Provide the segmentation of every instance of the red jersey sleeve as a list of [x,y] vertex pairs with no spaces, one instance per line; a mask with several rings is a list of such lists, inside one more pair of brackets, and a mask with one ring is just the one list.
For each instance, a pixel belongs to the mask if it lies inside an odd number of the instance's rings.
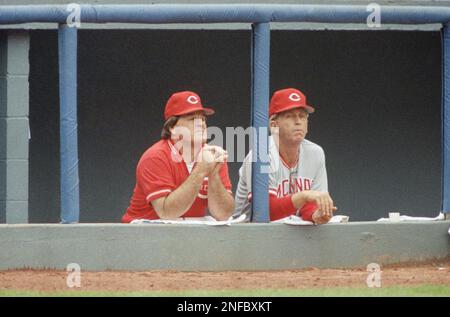
[[318,207],[316,203],[312,202],[308,202],[304,204],[300,211],[302,219],[306,221],[313,221],[312,218],[313,213],[318,209]]
[[176,185],[171,170],[170,165],[161,158],[157,157],[150,157],[139,163],[137,168],[136,175],[138,186],[140,186],[146,198],[147,204],[160,197],[166,196],[176,189]]
[[[295,214],[296,210],[292,202],[291,195],[280,198],[278,198],[271,193],[269,198],[270,204],[270,215],[271,221],[275,221]],[[306,221],[312,221],[312,215],[318,208],[317,204],[313,202],[306,202],[300,210],[301,218]]]
[[224,162],[220,168],[219,172],[221,179],[222,183],[227,191],[231,193],[232,193],[232,187],[231,182],[229,177],[228,168],[227,162]]
[[270,214],[270,219],[271,221],[275,221],[295,214],[296,213],[296,209],[293,204],[292,202],[291,195],[279,198],[275,195],[271,194],[269,194]]

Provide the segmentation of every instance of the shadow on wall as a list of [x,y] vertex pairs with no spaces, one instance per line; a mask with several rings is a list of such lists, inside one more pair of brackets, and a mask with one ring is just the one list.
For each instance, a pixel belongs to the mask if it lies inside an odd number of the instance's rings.
[[[6,99],[3,95],[4,93],[5,87],[2,83],[2,87],[0,93],[0,223],[5,223],[6,221],[6,166],[6,160],[5,162],[7,148],[6,147],[7,142],[6,127],[6,123],[4,119],[6,111]],[[6,70],[6,57],[4,53],[5,49],[6,37],[4,32],[0,32],[0,76],[4,76],[3,72]],[[0,78],[1,81],[5,80],[4,78]]]
[[[439,32],[273,31],[271,37],[271,91],[287,87],[301,88],[317,111],[310,118],[308,139],[321,145],[326,155],[330,191],[341,213],[350,216],[350,220],[373,220],[387,215],[387,211],[398,211],[412,215],[435,216],[440,206],[440,69],[440,36]],[[217,110],[207,125],[223,128],[230,126],[248,127],[250,120],[250,31],[108,30],[79,30],[78,104],[81,217],[82,222],[119,222],[129,202],[135,182],[135,167],[142,153],[159,138],[163,120],[163,108],[172,91],[194,90],[202,97],[204,104]],[[32,138],[30,144],[30,222],[59,222],[59,134],[57,36],[56,31],[32,31],[30,57],[30,119]],[[238,171],[241,163],[230,163],[230,176],[235,190],[238,180]]]
[[339,213],[349,215],[351,220],[376,220],[394,211],[413,216],[437,216],[441,206],[441,42],[440,32],[370,31],[348,31],[298,32],[273,31],[271,38],[271,91],[296,83],[304,90],[310,103],[316,107],[316,112],[310,116],[308,138],[325,149],[330,193],[339,208]]
[[[78,81],[78,97],[81,221],[92,222],[119,222],[129,202],[135,183],[135,169],[140,156],[148,147],[159,139],[163,121],[163,109],[168,98],[173,92],[183,90],[194,90],[201,96],[204,104],[213,107],[217,113],[208,120],[208,125],[217,126],[225,131],[226,125],[248,126],[250,121],[250,31],[86,31],[79,32]],[[59,174],[49,176],[49,171],[59,170],[58,125],[58,112],[57,34],[51,31],[34,31],[31,40],[31,79],[32,129],[31,152],[30,219],[34,222],[46,221],[54,222],[58,219],[59,199],[53,195],[59,191]],[[237,185],[240,163],[230,163],[230,175],[233,185]]]
[[[6,164],[6,160],[0,158],[0,223],[6,223],[6,199],[7,183]],[[0,141],[0,153],[5,150],[6,146],[5,142],[6,136],[6,127],[4,124],[0,124],[0,138],[3,138]],[[3,157],[3,155],[0,156]]]

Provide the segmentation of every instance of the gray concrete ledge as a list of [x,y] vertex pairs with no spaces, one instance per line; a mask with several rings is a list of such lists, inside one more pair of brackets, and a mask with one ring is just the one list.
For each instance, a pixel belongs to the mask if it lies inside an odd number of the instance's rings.
[[65,269],[69,263],[78,263],[83,270],[170,270],[193,271],[254,270],[285,270],[309,267],[328,268],[363,267],[370,263],[375,262],[381,265],[413,261],[422,261],[448,257],[450,253],[450,238],[448,232],[450,221],[393,223],[359,222],[344,224],[332,224],[321,226],[292,226],[281,224],[240,224],[224,227],[165,225],[89,224],[62,225],[58,224],[36,224],[0,225],[0,269],[40,268]]

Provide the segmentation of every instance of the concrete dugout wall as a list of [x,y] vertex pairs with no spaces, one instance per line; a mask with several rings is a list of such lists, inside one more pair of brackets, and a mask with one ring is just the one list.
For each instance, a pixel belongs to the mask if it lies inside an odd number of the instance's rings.
[[450,243],[447,231],[450,221],[441,222],[397,223],[379,223],[367,222],[300,227],[281,224],[241,224],[223,227],[164,225],[86,224],[66,225],[48,224],[0,225],[0,270],[24,268],[40,269],[44,268],[65,269],[69,263],[78,263],[82,270],[156,270],[207,271],[240,270],[284,270],[311,267],[325,268],[364,267],[373,262],[383,265],[412,261],[438,260],[447,258],[450,253]]
[[[351,220],[374,220],[394,211],[420,216],[436,216],[440,208],[441,147],[440,143],[441,79],[441,45],[439,32],[394,31],[271,31],[271,91],[290,86],[301,88],[318,111],[310,118],[309,139],[322,145],[326,154],[330,191],[341,213],[351,216]],[[144,150],[158,139],[162,122],[162,108],[172,91],[191,89],[199,93],[205,102],[218,111],[208,124],[224,128],[230,126],[248,127],[250,118],[250,30],[225,30],[84,30],[79,31],[78,84],[81,222],[118,222],[133,191],[135,164]],[[30,31],[30,122],[31,128],[29,177],[29,222],[59,222],[59,115],[56,31]],[[240,163],[230,163],[230,175],[235,189]]]

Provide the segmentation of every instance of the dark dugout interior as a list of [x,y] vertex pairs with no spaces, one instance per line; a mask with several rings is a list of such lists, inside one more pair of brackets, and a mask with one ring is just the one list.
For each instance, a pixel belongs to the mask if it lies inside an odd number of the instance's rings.
[[[350,221],[375,220],[393,211],[414,216],[436,216],[440,209],[441,193],[441,40],[439,32],[401,31],[271,31],[271,46],[270,91],[294,86],[305,93],[310,104],[316,107],[316,112],[310,116],[308,138],[325,149],[330,193],[339,209],[338,214],[350,215]],[[216,114],[208,120],[208,126],[226,127],[248,127],[250,122],[250,31],[198,30],[80,30],[78,52],[78,92],[79,158],[81,222],[119,222],[129,202],[135,183],[135,168],[141,154],[159,138],[163,120],[163,111],[166,100],[175,91],[191,89],[200,95],[204,104],[215,108]],[[52,30],[31,30],[30,61],[30,115],[31,137],[30,143],[29,222],[59,222],[60,199],[59,182],[59,113],[57,32]],[[238,181],[239,161],[228,164],[234,190]]]

